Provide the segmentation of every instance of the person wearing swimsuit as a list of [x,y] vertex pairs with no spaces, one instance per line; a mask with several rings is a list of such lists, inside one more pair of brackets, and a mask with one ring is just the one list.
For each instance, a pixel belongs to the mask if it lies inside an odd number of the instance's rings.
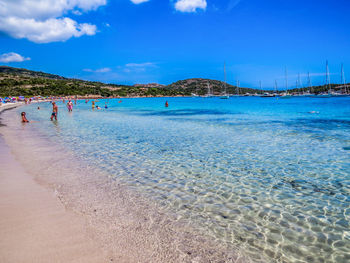
[[67,107],[69,112],[72,112],[73,108],[73,104],[71,100],[69,100],[68,104],[67,102]]
[[50,120],[51,118],[51,122],[52,121],[54,117],[56,121],[57,119],[58,108],[55,102],[52,102],[53,110],[52,114]]
[[26,113],[24,112],[21,113],[22,121],[24,123],[28,123],[29,122],[26,117]]

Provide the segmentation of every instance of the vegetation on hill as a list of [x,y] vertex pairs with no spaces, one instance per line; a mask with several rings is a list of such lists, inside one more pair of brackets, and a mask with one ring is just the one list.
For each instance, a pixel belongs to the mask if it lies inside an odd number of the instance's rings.
[[[211,94],[216,95],[220,95],[224,93],[225,86],[224,82],[216,80],[197,78],[190,79],[182,80],[178,81],[167,86],[167,88],[177,90],[182,90],[189,94],[206,95],[208,92],[208,85]],[[226,84],[226,92],[229,94],[247,94],[245,93],[256,94],[254,93],[260,94],[264,92],[263,90],[254,89],[248,88],[237,88],[237,86],[229,85],[231,84]]]
[[[214,95],[221,95],[224,91],[224,84],[222,81],[198,78],[183,80],[178,81],[167,86],[153,84],[150,86],[140,84],[140,86],[136,85],[132,86],[112,84],[107,84],[100,82],[87,81],[67,78],[56,75],[24,69],[15,68],[4,66],[0,66],[0,97],[13,96],[34,96],[39,95],[43,96],[90,95],[99,95],[104,97],[117,96],[123,97],[132,96],[190,96],[191,94],[204,95],[208,93],[208,86],[209,84],[210,93]],[[238,88],[227,83],[226,88],[227,94],[260,94],[269,91],[247,88]],[[312,87],[311,91],[315,93],[319,93],[328,91],[329,87],[325,85]],[[307,91],[307,88],[289,90],[290,93]],[[334,90],[339,89],[339,85],[331,84],[330,88]]]
[[104,97],[117,96],[167,96],[188,95],[184,91],[167,89],[166,87],[156,87],[148,88],[131,86],[125,85],[107,84],[99,82],[86,81],[77,79],[71,79],[46,73],[8,67],[0,66],[0,96],[17,96],[21,95],[26,96],[36,96],[34,95],[49,96],[79,95],[83,96],[88,95],[100,95]]

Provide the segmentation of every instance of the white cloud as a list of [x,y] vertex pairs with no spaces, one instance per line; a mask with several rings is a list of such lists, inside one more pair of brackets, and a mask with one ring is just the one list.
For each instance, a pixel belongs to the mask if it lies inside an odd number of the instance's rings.
[[1,55],[0,56],[0,62],[6,63],[17,62],[21,62],[26,61],[31,59],[28,56],[27,58],[20,55],[20,54],[12,52],[8,52],[10,53],[5,53]]
[[105,67],[106,68],[95,69],[97,70],[87,69],[83,69],[83,71],[97,73],[106,73],[111,71],[111,68]]
[[135,4],[139,4],[150,1],[148,0],[129,0],[133,3]]
[[79,23],[66,16],[69,13],[78,14],[92,10],[96,10],[98,7],[106,4],[106,0],[0,0],[0,31],[4,32],[15,38],[26,38],[31,41],[38,43],[46,43],[60,41],[65,41],[72,37],[79,37],[85,35],[94,35],[97,30],[96,26],[88,23]]
[[207,6],[207,4],[206,0],[178,0],[175,4],[175,9],[181,12],[195,12],[198,10],[196,9],[201,9],[205,10]]
[[154,63],[150,62],[146,62],[144,63],[129,63],[125,65],[126,67],[133,68],[139,68],[143,67],[141,68],[148,67],[154,67],[155,65]]
[[143,63],[129,63],[125,65],[124,71],[127,72],[138,72],[145,71],[150,68],[155,68],[157,67],[155,63],[150,62],[147,62]]

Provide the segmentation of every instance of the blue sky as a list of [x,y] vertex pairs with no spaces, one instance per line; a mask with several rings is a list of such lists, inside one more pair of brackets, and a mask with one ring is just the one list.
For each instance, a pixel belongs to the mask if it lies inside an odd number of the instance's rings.
[[295,83],[298,73],[301,74],[302,83],[306,85],[306,75],[309,70],[314,84],[322,84],[324,80],[325,64],[328,58],[332,82],[340,82],[341,63],[344,63],[345,75],[350,80],[350,20],[348,16],[350,9],[350,0],[321,0],[317,1],[305,0],[272,0],[268,1],[254,0],[120,0],[64,0],[62,5],[53,0],[0,0],[0,64],[37,70],[65,76],[112,83],[129,84],[155,82],[166,84],[182,79],[197,77],[224,80],[223,67],[225,61],[227,66],[227,82],[234,84],[238,78],[242,86],[258,87],[260,79],[264,88],[272,88],[276,79],[280,89],[285,88],[284,73],[287,66],[290,89]]

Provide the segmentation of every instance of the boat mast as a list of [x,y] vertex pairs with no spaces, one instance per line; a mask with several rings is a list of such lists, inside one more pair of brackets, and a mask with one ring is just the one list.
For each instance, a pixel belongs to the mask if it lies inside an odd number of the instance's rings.
[[236,90],[238,96],[240,94],[239,87],[239,80],[236,80]]
[[210,94],[210,90],[209,81],[207,81],[207,93],[208,97]]
[[262,92],[262,84],[260,79],[259,84],[260,88],[260,92]]
[[288,79],[287,66],[285,69],[285,83],[286,87],[285,85],[286,91],[286,95],[288,92]]
[[341,65],[341,82],[344,88],[345,94],[347,94],[347,87],[345,79],[344,71],[343,62]]
[[[298,87],[302,89],[301,81],[300,74],[299,72],[298,74]],[[302,90],[303,95],[304,94],[304,90]]]
[[226,95],[227,94],[226,79],[226,62],[224,62],[224,92],[225,90],[224,94]]
[[308,82],[309,92],[311,95],[312,92],[312,90],[311,85],[312,87],[311,82],[310,74],[308,71]]
[[328,89],[328,93],[330,93],[330,78],[329,73],[328,60],[326,60],[326,85]]
[[275,82],[274,93],[277,94],[278,87],[277,86],[277,80],[275,80]]

